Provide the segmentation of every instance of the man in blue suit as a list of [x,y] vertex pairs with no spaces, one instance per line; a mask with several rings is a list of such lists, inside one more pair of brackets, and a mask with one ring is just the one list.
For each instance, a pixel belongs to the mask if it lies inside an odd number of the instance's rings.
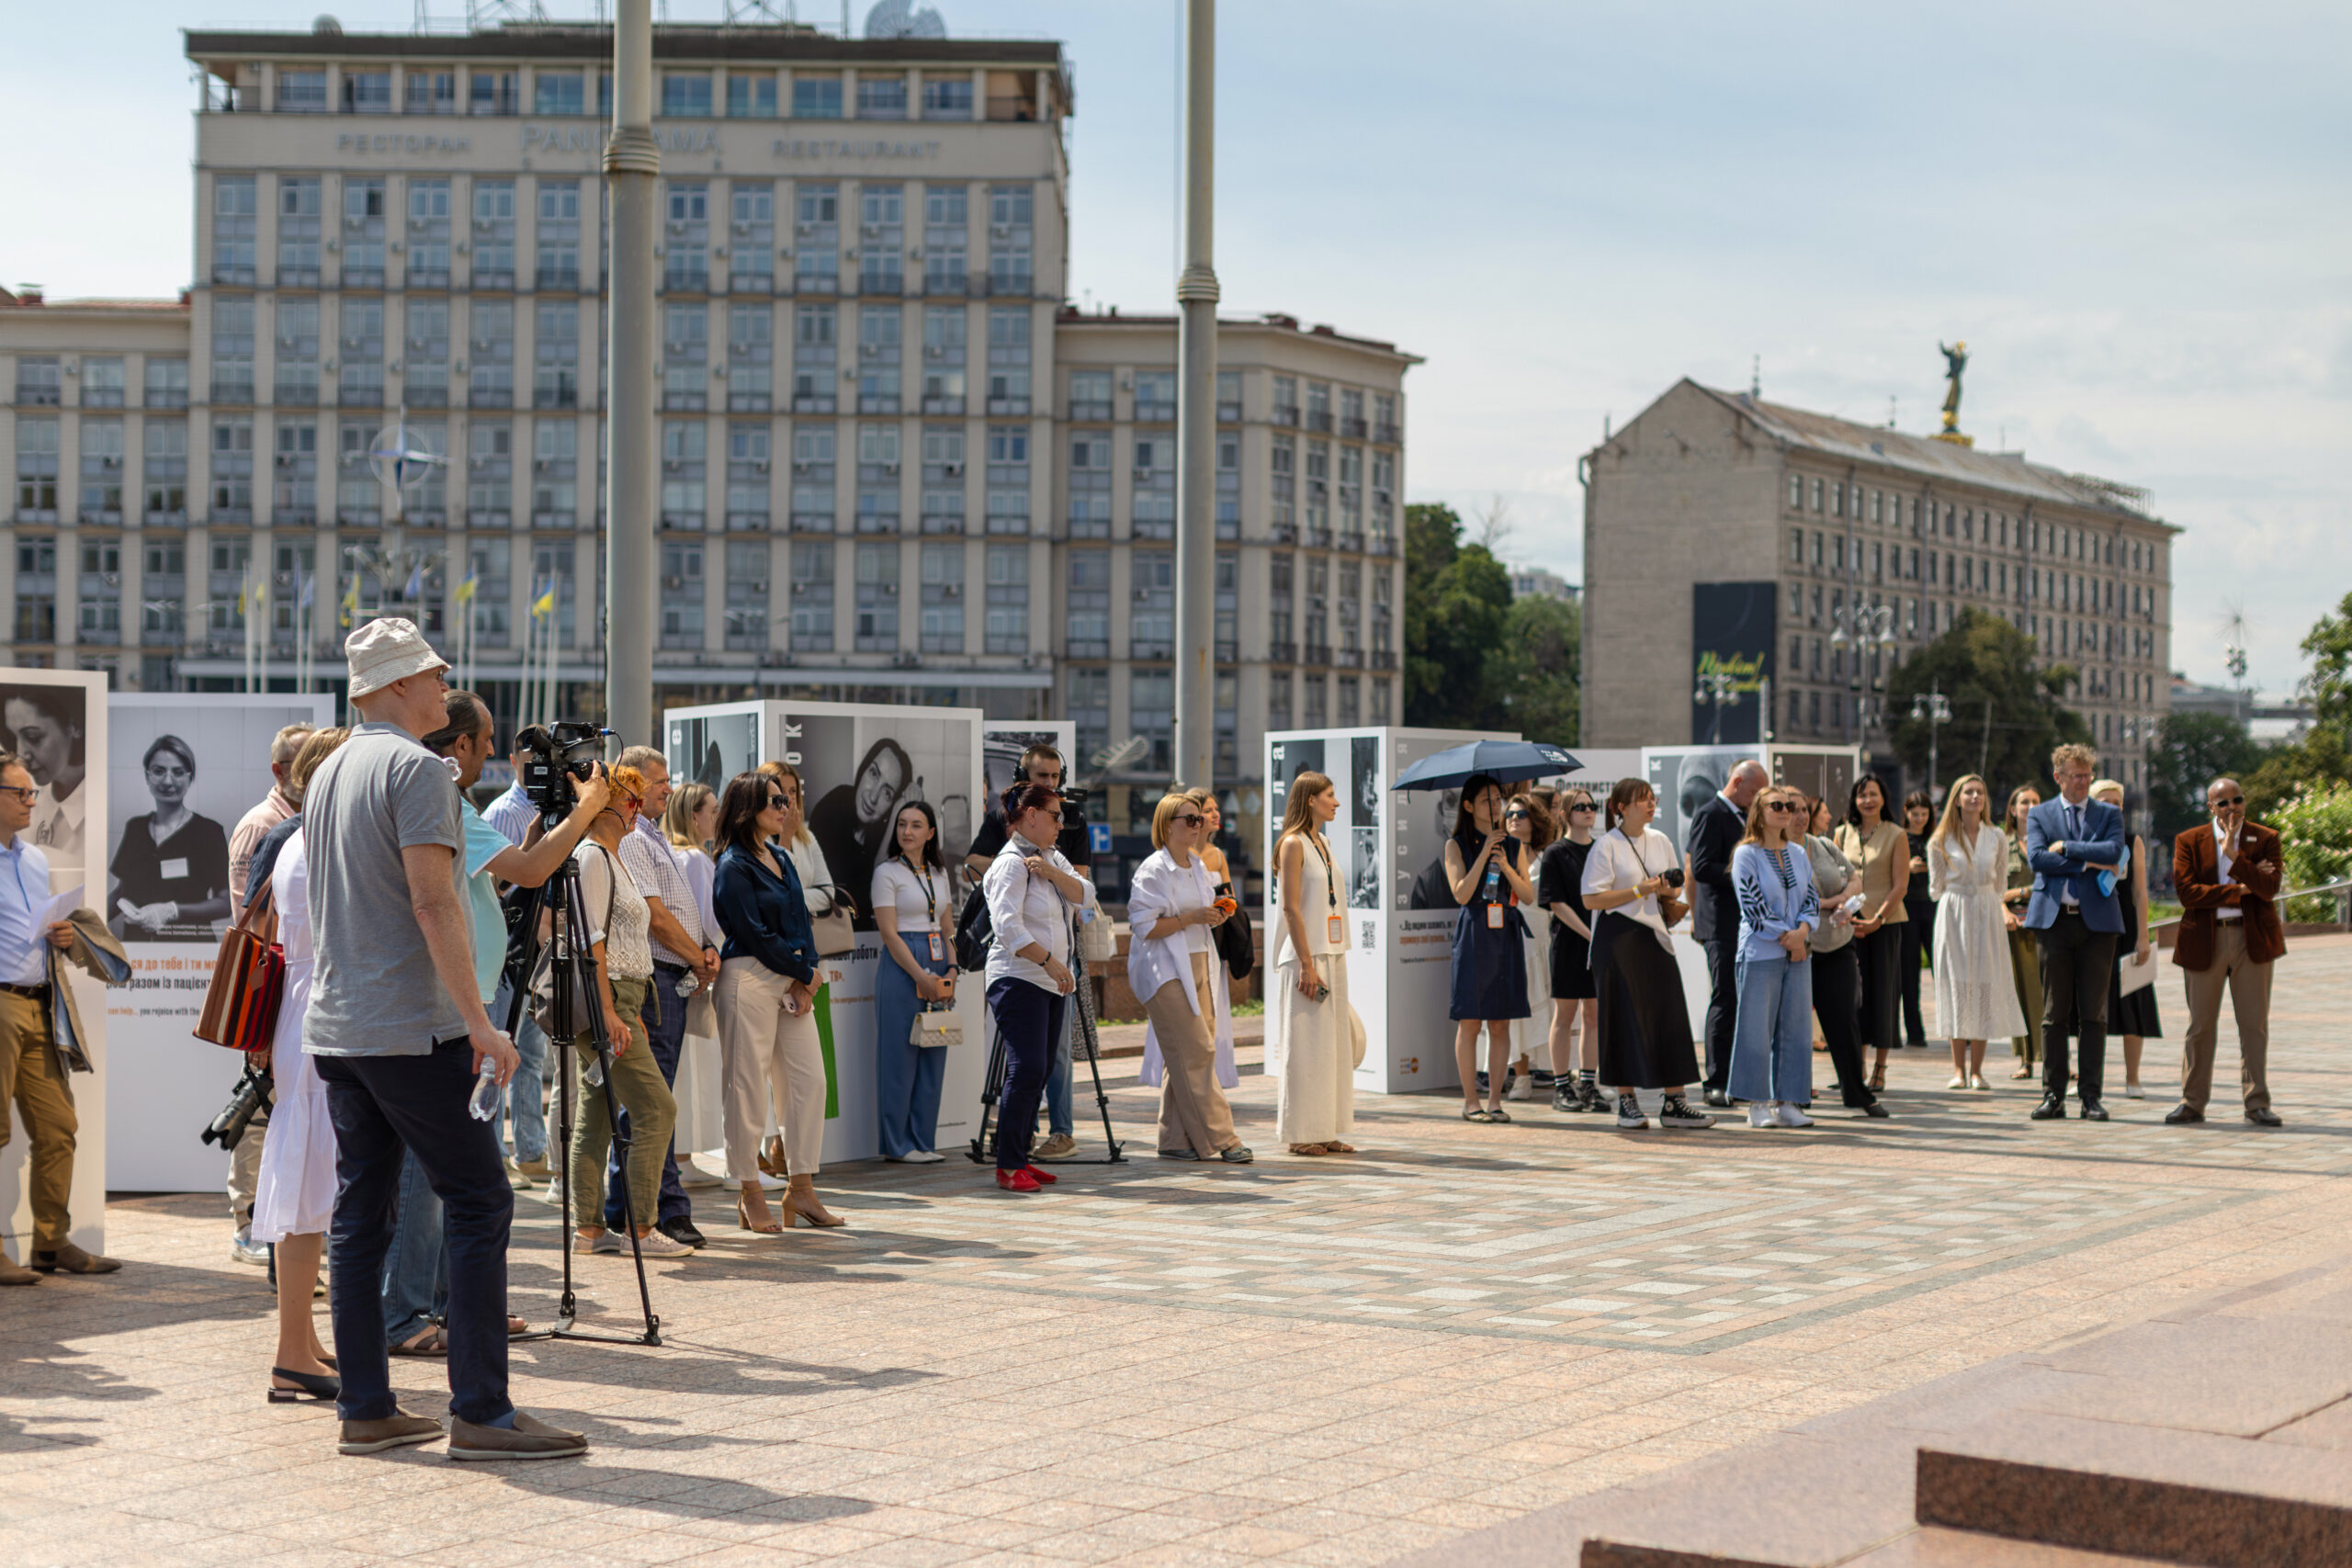
[[2045,1095],[2031,1115],[2034,1120],[2063,1119],[2069,1073],[2069,1036],[2079,1037],[2078,1095],[2082,1120],[2107,1121],[2102,1094],[2107,1003],[2122,922],[2112,874],[2102,888],[2100,874],[2121,864],[2127,839],[2120,813],[2112,806],[2087,798],[2098,759],[2090,747],[2069,743],[2056,748],[2051,761],[2059,796],[2034,808],[2027,818],[2026,849],[2034,881],[2023,924],[2035,931],[2044,990],[2043,1049]]

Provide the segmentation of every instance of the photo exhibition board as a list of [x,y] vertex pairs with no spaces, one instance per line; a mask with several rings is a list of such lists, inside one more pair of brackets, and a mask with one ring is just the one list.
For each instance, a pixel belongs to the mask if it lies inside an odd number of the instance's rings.
[[[1447,1010],[1454,905],[1425,907],[1433,896],[1428,867],[1442,856],[1455,802],[1455,791],[1395,793],[1394,780],[1415,761],[1479,739],[1515,739],[1516,735],[1395,728],[1278,731],[1266,737],[1266,862],[1271,867],[1294,780],[1305,771],[1330,777],[1340,795],[1339,813],[1326,829],[1350,928],[1349,978],[1351,1001],[1365,1024],[1368,1049],[1354,1077],[1359,1092],[1390,1093],[1452,1087],[1457,1082]],[[1270,935],[1281,915],[1278,891],[1270,876],[1261,918]]]
[[[855,946],[850,953],[824,961],[831,977],[818,1021],[829,1055],[829,1099],[823,1156],[828,1163],[879,1156],[875,1075],[875,987],[879,964],[888,960],[870,912],[874,870],[892,853],[891,828],[901,807],[917,799],[930,806],[938,824],[944,860],[956,875],[956,912],[962,908],[964,853],[979,828],[983,757],[982,715],[979,709],[906,705],[765,701],[669,709],[664,716],[665,751],[675,777],[698,779],[723,792],[727,780],[768,760],[789,762],[802,777],[810,831],[828,892],[836,888],[854,905]],[[977,1127],[986,1063],[985,1007],[978,976],[963,976],[956,984],[965,1043],[949,1050],[936,1145],[944,1151],[970,1138]],[[691,1093],[708,1105],[681,1106],[681,1126],[717,1127],[718,1075],[697,1073]]]
[[[98,907],[89,890],[90,866],[107,844],[108,803],[97,782],[109,776],[105,673],[11,668],[0,671],[0,747],[24,757],[39,793],[28,837],[50,861],[52,896],[84,886],[81,908]],[[78,969],[68,971],[95,1071],[68,1079],[79,1119],[70,1203],[73,1242],[90,1251],[104,1249],[108,1138],[106,1111],[109,1070],[107,988]],[[28,1138],[14,1103],[0,1109],[11,1121],[9,1141],[0,1152],[0,1229],[6,1229],[11,1257],[27,1258],[32,1225],[28,1182]],[[198,1114],[187,1130],[192,1143],[218,1103]]]
[[[91,908],[103,907],[132,964],[132,984],[108,992],[107,1188],[119,1191],[217,1191],[222,1190],[232,1156],[200,1139],[200,1132],[228,1100],[244,1065],[241,1054],[193,1038],[227,919],[228,840],[245,813],[267,798],[274,784],[269,758],[275,736],[287,724],[332,725],[333,695],[282,694],[116,694],[107,700],[108,739],[119,763],[107,776],[108,833],[104,864],[93,866]],[[173,825],[158,839],[158,820]]]

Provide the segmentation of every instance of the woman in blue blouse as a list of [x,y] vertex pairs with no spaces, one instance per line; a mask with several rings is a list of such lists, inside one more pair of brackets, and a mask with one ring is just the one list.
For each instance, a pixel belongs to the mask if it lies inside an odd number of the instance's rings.
[[725,940],[716,1000],[720,1019],[724,1078],[723,1122],[729,1175],[740,1184],[739,1223],[743,1229],[772,1235],[784,1228],[771,1218],[759,1181],[758,1152],[774,1080],[784,1085],[784,1137],[788,1176],[783,1220],[829,1227],[845,1223],[826,1210],[812,1187],[820,1161],[827,1094],[826,1072],[814,1010],[815,992],[823,985],[805,896],[790,860],[776,853],[772,840],[787,841],[798,827],[794,795],[763,773],[745,773],[730,780],[721,798],[712,903]]
[[1745,833],[1732,858],[1732,880],[1740,912],[1736,1022],[1729,1080],[1730,1094],[1747,1102],[1751,1127],[1802,1127],[1813,1124],[1798,1107],[1811,1100],[1811,972],[1808,940],[1820,922],[1818,897],[1801,836],[1805,825],[1804,798],[1792,788],[1775,784],[1760,793],[1751,806]]

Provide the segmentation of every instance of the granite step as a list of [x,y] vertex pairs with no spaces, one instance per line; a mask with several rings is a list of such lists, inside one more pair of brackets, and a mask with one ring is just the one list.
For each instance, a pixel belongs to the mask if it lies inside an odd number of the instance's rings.
[[[2073,1549],[1931,1527],[1914,1527],[1896,1539],[1838,1561],[1835,1568],[2157,1568],[2163,1560]],[[1676,1549],[1637,1546],[1600,1540],[1587,1540],[1578,1568],[1783,1568],[1780,1562]]]

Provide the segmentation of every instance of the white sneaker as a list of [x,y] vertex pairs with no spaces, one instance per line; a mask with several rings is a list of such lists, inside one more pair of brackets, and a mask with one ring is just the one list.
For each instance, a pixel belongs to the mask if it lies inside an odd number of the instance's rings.
[[2143,1086],[2136,1084],[2131,1084],[2126,1086],[2125,1094],[2127,1098],[2135,1099],[2146,1099],[2145,1091]]
[[1506,1100],[1524,1101],[1532,1098],[1532,1077],[1527,1074],[1519,1074],[1512,1080],[1505,1096]]
[[910,1151],[900,1158],[901,1163],[919,1164],[939,1163],[944,1160],[944,1156],[934,1150],[922,1150],[919,1149]]
[[1969,1087],[1965,1076],[1956,1073],[1951,1079],[1947,1086],[1948,1089],[1963,1089]]
[[251,1238],[249,1228],[240,1228],[232,1237],[232,1256],[233,1261],[253,1266],[266,1267],[271,1260],[268,1245],[254,1243]]
[[648,1257],[669,1258],[690,1256],[695,1250],[656,1228],[649,1231],[638,1240],[638,1247],[642,1255]]
[[1813,1120],[1802,1112],[1792,1101],[1775,1102],[1775,1113],[1778,1124],[1785,1128],[1803,1128],[1814,1125]]
[[1776,1125],[1772,1107],[1778,1102],[1750,1102],[1747,1111],[1750,1127],[1758,1129],[1768,1128]]
[[577,1231],[573,1232],[571,1244],[571,1251],[576,1255],[618,1253],[621,1249],[619,1236],[610,1229],[599,1233],[593,1240],[582,1237]]

